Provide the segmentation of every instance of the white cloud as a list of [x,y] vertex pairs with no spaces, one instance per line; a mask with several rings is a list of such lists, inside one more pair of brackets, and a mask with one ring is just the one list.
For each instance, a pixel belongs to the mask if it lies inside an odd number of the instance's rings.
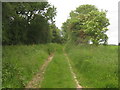
[[64,23],[67,19],[71,10],[75,10],[77,6],[78,7],[80,5],[87,4],[91,4],[96,6],[97,8],[105,10],[108,10],[107,17],[108,18],[109,18],[111,25],[107,28],[109,28],[109,32],[108,30],[107,34],[109,38],[108,43],[111,44],[118,44],[118,1],[120,0],[73,0],[75,1],[71,0],[49,0],[47,1],[54,5],[57,9],[56,23],[57,27],[61,28],[63,21]]

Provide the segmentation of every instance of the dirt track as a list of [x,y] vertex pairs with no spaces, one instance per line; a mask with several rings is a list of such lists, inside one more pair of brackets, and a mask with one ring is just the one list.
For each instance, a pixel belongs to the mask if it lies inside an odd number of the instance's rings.
[[70,71],[73,77],[76,84],[76,86],[77,90],[82,90],[83,87],[80,85],[77,79],[76,75],[73,71],[69,58],[65,52],[63,48],[64,55],[66,56],[69,66],[70,70]]
[[[25,88],[38,88],[38,85],[41,85],[41,83],[44,77],[44,73],[49,63],[51,62],[54,55],[55,54],[51,54],[47,59],[43,65],[42,66],[41,68],[40,66],[40,70],[33,78],[26,86]],[[40,86],[39,87],[40,89]]]
[[[25,88],[39,88],[42,86],[40,86],[42,81],[44,77],[44,74],[49,63],[51,62],[54,55],[55,54],[51,54],[47,59],[43,65],[41,66],[39,71],[33,78],[26,86]],[[63,52],[67,60],[69,65],[70,71],[73,77],[76,84],[76,86],[77,90],[82,90],[83,87],[80,85],[77,79],[76,75],[73,71],[70,61],[69,57],[67,55],[64,51],[64,50],[63,48]]]

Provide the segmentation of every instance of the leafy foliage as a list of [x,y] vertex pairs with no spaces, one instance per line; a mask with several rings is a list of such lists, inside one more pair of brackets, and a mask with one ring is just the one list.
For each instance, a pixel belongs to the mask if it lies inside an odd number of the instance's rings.
[[52,38],[52,43],[63,43],[64,39],[63,41],[62,32],[57,26],[56,28],[56,25],[54,23],[50,25],[51,36]]
[[[52,33],[50,26],[55,23],[56,8],[48,3],[49,2],[36,2],[32,3],[18,2],[13,3],[9,2],[11,3],[3,3],[3,8],[2,12],[3,16],[3,35],[3,45],[6,44],[10,44],[8,45],[15,44],[32,44],[43,43],[47,43],[52,42],[53,37],[51,33]],[[55,27],[54,29],[58,34],[59,32]],[[61,36],[59,35],[58,35],[59,37]]]

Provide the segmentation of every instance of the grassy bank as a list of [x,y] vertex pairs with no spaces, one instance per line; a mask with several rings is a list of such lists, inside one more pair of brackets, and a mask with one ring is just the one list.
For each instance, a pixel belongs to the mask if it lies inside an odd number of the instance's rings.
[[71,63],[73,67],[74,71],[76,74],[80,84],[84,87],[102,88],[114,88],[118,87],[118,47],[116,46],[85,46],[86,45],[82,46],[67,45],[66,47],[66,51],[70,59],[71,59]]
[[42,88],[74,88],[76,87],[75,85],[75,81],[74,83],[73,77],[70,71],[66,57],[65,57],[63,52],[62,47],[59,47],[59,50],[56,51],[55,56],[54,56],[52,61],[48,66],[45,73],[43,82],[42,83]]

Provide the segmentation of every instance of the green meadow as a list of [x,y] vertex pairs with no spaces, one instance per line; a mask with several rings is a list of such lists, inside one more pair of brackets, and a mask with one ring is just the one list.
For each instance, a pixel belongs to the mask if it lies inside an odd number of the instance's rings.
[[67,87],[71,88],[75,88],[76,84],[70,71],[66,56],[64,55],[63,48],[65,48],[65,52],[67,53],[74,72],[76,75],[77,79],[82,87],[91,88],[117,88],[118,86],[118,47],[116,46],[101,46],[85,45],[87,46],[79,45],[77,46],[73,45],[69,45],[65,46],[57,44],[48,44],[44,45],[40,44],[42,45],[32,45],[26,46],[28,45],[10,46],[4,46],[3,48],[3,52],[2,56],[3,58],[2,63],[3,67],[2,78],[3,88],[18,88],[22,87],[24,88],[27,84],[39,70],[39,68],[43,65],[45,61],[48,57],[50,53],[54,53],[54,56],[52,60],[48,65],[46,69],[42,83],[40,86],[43,88],[67,88]]

